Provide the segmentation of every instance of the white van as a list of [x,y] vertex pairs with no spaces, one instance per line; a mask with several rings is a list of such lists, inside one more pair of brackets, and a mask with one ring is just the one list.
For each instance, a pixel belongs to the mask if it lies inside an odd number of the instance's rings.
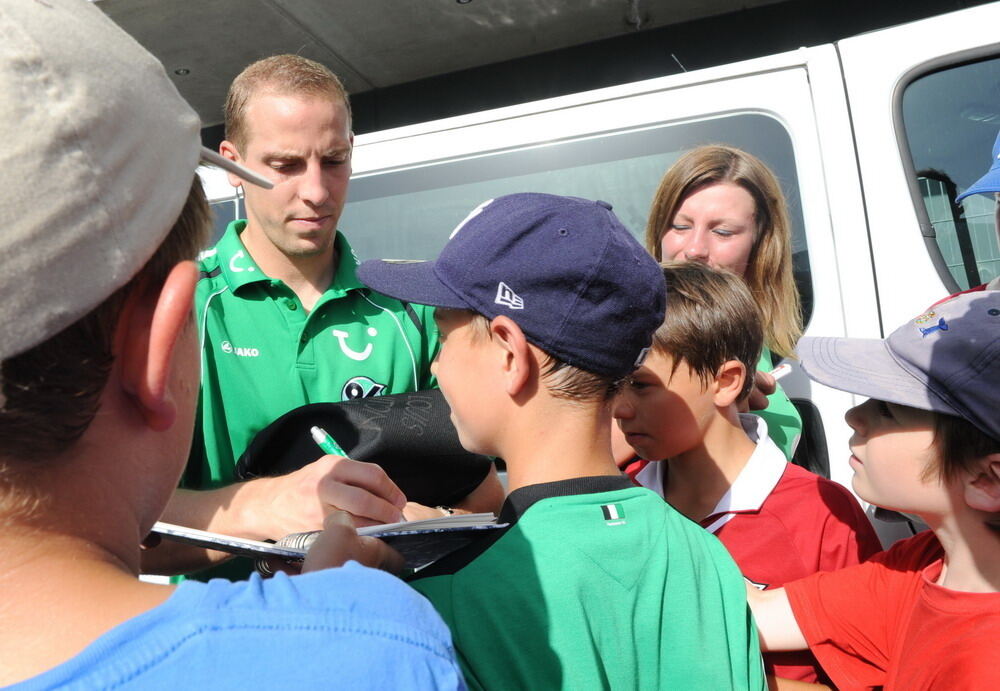
[[[728,143],[756,154],[776,171],[788,199],[794,227],[795,270],[805,304],[808,335],[881,337],[944,295],[1000,275],[1000,252],[993,226],[993,201],[974,194],[958,209],[949,200],[984,173],[1000,123],[1000,2],[823,45],[724,66],[363,135],[356,139],[353,180],[341,225],[361,258],[433,258],[466,212],[485,199],[516,191],[539,191],[606,200],[641,240],[654,191],[663,172],[685,150],[704,143]],[[806,426],[797,461],[850,487],[845,410],[857,402],[853,396],[812,383],[796,367],[781,383],[802,411]],[[215,170],[205,174],[220,229],[243,210],[222,176]]]

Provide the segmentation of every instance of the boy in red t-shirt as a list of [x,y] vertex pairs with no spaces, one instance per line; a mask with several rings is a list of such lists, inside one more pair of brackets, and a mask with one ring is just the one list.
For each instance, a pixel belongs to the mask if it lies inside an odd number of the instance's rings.
[[1000,293],[988,291],[961,295],[936,306],[882,340],[804,338],[798,348],[806,371],[815,381],[873,398],[847,412],[846,421],[855,430],[850,442],[855,491],[878,506],[918,515],[932,529],[903,541],[866,563],[834,573],[818,574],[762,594],[748,587],[763,646],[770,650],[811,649],[838,688],[933,689],[1000,689],[1000,665],[996,665],[995,650],[1000,633],[1000,317]]
[[[669,292],[669,309],[654,337],[650,354],[614,402],[613,413],[627,441],[643,459],[625,470],[638,484],[656,491],[675,508],[720,538],[747,579],[760,589],[772,588],[820,571],[830,571],[853,565],[882,550],[879,541],[857,501],[845,487],[789,463],[768,435],[767,424],[759,416],[739,413],[740,404],[748,396],[763,340],[761,312],[743,282],[735,275],[690,262],[662,265]],[[770,653],[763,657],[768,675],[808,682],[825,681],[814,657],[807,651]]]

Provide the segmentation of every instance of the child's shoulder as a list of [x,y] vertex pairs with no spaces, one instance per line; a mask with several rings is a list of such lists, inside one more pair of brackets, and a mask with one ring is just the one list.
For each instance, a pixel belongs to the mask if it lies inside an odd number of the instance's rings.
[[786,494],[801,497],[805,495],[812,497],[831,510],[841,510],[848,509],[862,512],[860,505],[851,492],[844,486],[834,481],[814,473],[802,467],[788,462],[779,481],[772,492],[772,496]]
[[872,557],[871,561],[883,564],[891,568],[909,571],[923,568],[940,559],[945,555],[942,545],[931,530],[925,530],[911,537],[898,541],[886,550]]
[[824,490],[835,491],[839,494],[848,496],[852,496],[849,490],[842,485],[836,482],[793,463],[787,463],[786,470],[782,479],[785,483],[814,487],[817,491]]
[[767,423],[758,415],[745,413],[740,416],[740,423],[747,435],[757,446],[745,472],[751,471],[754,484],[771,487],[764,504],[772,510],[785,512],[797,509],[796,514],[808,508],[841,512],[846,511],[863,513],[857,501],[848,489],[842,485],[787,461],[784,455],[770,438]]
[[842,568],[866,559],[881,550],[881,544],[862,506],[846,487],[798,466],[787,464],[781,478],[763,504],[761,514],[770,516],[786,530],[789,538],[805,552],[817,555],[823,569]]
[[848,489],[839,483],[815,474],[801,467],[788,463],[780,479],[764,503],[763,510],[800,522],[804,522],[811,525],[819,525],[833,518],[839,523],[851,526],[856,530],[860,527],[870,528],[870,523],[860,503]]

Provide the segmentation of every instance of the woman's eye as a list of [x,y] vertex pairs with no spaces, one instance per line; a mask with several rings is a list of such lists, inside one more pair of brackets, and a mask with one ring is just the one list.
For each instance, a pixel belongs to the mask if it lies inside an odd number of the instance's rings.
[[678,231],[684,231],[690,229],[690,226],[679,224],[674,224],[670,226],[669,230]]

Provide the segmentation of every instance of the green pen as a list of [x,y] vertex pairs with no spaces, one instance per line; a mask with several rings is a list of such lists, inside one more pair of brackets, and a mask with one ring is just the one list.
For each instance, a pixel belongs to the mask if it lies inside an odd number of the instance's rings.
[[310,430],[313,439],[323,452],[327,454],[347,457],[348,454],[344,451],[330,434],[320,427],[316,426],[312,426]]

